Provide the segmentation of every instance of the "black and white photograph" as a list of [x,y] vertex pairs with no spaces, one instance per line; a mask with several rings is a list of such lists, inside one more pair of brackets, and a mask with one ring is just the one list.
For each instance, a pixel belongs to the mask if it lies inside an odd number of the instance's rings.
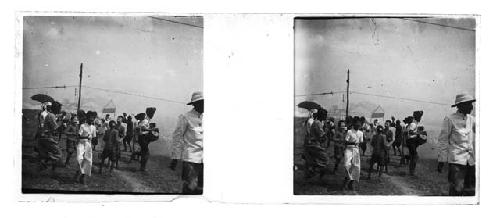
[[117,16],[86,14],[79,16],[49,13],[22,17],[22,138],[22,167],[22,193],[103,194],[178,194],[199,195],[203,193],[203,118],[204,106],[203,83],[203,16]]
[[479,162],[476,121],[479,100],[476,88],[476,18],[472,16],[348,16],[326,17],[296,17],[294,21],[294,100],[293,189],[294,195],[310,195],[445,196],[477,196],[479,184],[478,166]]

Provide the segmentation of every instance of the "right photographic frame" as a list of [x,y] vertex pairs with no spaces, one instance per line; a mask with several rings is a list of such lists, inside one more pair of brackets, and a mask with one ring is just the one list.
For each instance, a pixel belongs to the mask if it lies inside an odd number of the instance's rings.
[[294,19],[294,164],[293,183],[294,195],[355,195],[412,196],[478,196],[479,178],[479,145],[476,141],[480,129],[475,127],[478,115],[479,98],[476,89],[476,31],[477,17],[472,15],[433,15],[429,16],[366,16],[298,17]]

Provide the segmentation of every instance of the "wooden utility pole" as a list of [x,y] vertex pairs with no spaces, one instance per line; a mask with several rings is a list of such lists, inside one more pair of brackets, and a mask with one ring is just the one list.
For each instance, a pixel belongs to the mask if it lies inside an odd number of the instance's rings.
[[78,97],[77,112],[77,114],[80,109],[81,93],[82,76],[83,70],[83,63],[81,63],[80,67],[79,82],[79,93]]
[[350,83],[349,76],[350,73],[348,68],[347,75],[347,81],[346,79],[347,84],[346,103],[346,115],[345,120],[347,120],[347,118],[349,115],[348,116],[349,112],[348,113],[349,109],[349,81]]

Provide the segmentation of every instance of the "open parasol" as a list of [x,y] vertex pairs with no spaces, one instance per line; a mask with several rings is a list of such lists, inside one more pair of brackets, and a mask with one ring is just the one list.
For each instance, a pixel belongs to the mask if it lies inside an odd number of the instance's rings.
[[310,101],[305,101],[298,104],[299,109],[300,108],[307,109],[307,110],[316,109],[321,109],[322,107],[318,104],[314,102]]
[[54,99],[50,96],[43,94],[36,94],[31,97],[31,99],[37,101],[41,103],[50,102],[54,102]]

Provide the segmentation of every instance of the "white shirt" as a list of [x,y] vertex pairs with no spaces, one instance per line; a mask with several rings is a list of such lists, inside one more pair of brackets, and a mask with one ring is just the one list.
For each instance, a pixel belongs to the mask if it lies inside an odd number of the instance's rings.
[[466,165],[467,163],[472,166],[475,165],[475,142],[474,138],[475,132],[475,118],[470,115],[464,115],[457,112],[450,115],[446,116],[443,122],[441,132],[438,140],[439,144],[438,155],[438,160],[441,162],[445,162]]
[[79,139],[82,140],[86,140],[91,138],[92,136],[92,128],[93,126],[86,123],[82,123],[84,124],[81,124],[79,129],[78,132],[79,132],[79,136],[87,138],[88,139]]
[[123,122],[122,121],[121,126],[125,127],[124,128],[124,135],[127,135],[127,124],[125,122],[127,121]]
[[202,115],[193,109],[185,114],[179,116],[177,126],[173,134],[173,148],[172,159],[181,159],[188,162],[197,163],[203,163],[203,134],[202,119]]
[[96,138],[97,136],[97,129],[95,125],[90,125],[90,134],[91,138]]
[[360,130],[356,130],[352,129],[347,131],[345,139],[348,142],[352,142],[356,144],[354,145],[347,145],[347,147],[352,146],[357,146],[361,143],[363,142],[363,132]]

